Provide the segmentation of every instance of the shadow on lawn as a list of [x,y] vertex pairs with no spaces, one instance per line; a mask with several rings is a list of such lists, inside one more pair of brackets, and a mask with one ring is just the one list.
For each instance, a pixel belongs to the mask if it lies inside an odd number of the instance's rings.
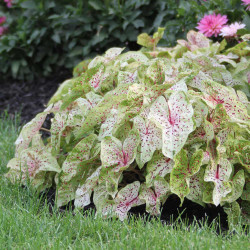
[[[217,233],[219,234],[228,230],[227,215],[224,211],[222,207],[209,204],[204,207],[200,205],[189,200],[185,199],[182,206],[180,208],[180,199],[174,194],[169,196],[167,200],[161,209],[162,211],[160,218],[161,222],[168,225],[180,221],[185,221],[187,225],[191,225],[193,222],[197,222],[201,227],[206,221],[210,225],[216,220],[220,221],[219,222],[216,228]],[[146,205],[142,205],[140,206],[131,208],[129,214],[134,216],[136,218],[142,217],[149,221],[155,217],[150,215],[146,211]],[[44,201],[46,200],[50,208],[50,212],[53,213],[55,204],[55,189],[50,189],[40,195]],[[74,207],[73,201],[69,203],[69,204],[60,208],[59,212],[73,211]],[[95,210],[95,206],[92,202],[91,204],[85,207],[82,212],[85,213],[86,211]]]

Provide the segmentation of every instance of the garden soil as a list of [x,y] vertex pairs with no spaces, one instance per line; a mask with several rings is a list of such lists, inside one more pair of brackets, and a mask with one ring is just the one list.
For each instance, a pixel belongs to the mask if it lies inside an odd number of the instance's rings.
[[43,111],[45,108],[45,106],[51,97],[56,91],[58,87],[63,81],[72,77],[71,71],[64,70],[53,76],[53,77],[37,79],[32,82],[24,82],[12,80],[2,81],[0,79],[0,89],[1,87],[0,96],[0,114],[6,110],[7,110],[10,115],[13,116],[17,113],[20,113],[21,117],[21,122],[22,124],[26,123],[36,116],[36,114]]
[[[34,81],[29,83],[10,80],[11,81],[0,82],[1,89],[0,96],[0,113],[7,111],[13,118],[16,113],[20,113],[21,122],[22,124],[26,123],[36,116],[36,114],[44,110],[45,106],[58,87],[63,81],[72,77],[71,73],[68,71],[63,71],[50,78],[37,79]],[[167,224],[179,219],[188,221],[188,223],[192,223],[195,219],[201,222],[205,220],[211,223],[216,218],[220,220],[220,230],[224,231],[228,229],[226,215],[221,206],[216,207],[211,205],[203,207],[186,199],[180,208],[180,201],[178,197],[174,195],[171,195],[162,208],[161,221]],[[144,205],[130,209],[130,214],[137,216],[146,216],[150,221],[151,217],[146,212],[145,204]],[[44,196],[52,207],[54,206],[55,194],[55,190],[49,189],[44,195]],[[48,128],[50,127],[49,117],[43,127]],[[84,210],[95,209],[94,205],[91,204]],[[61,209],[62,212],[68,209],[70,206],[66,206]]]

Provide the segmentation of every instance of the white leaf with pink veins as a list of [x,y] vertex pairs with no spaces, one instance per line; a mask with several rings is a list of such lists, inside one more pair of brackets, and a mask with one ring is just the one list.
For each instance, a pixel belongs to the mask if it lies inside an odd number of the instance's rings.
[[155,154],[150,162],[148,162],[146,169],[147,174],[146,177],[146,183],[148,187],[152,186],[154,181],[157,176],[164,177],[169,173],[171,172],[174,166],[174,161],[171,159],[166,157],[160,153],[161,154]]
[[127,216],[127,212],[134,206],[143,204],[145,202],[142,202],[139,198],[139,194],[140,182],[138,181],[136,181],[132,183],[127,185],[127,186],[120,190],[115,199],[115,203],[117,204],[115,210],[116,215],[118,216],[121,221],[123,221]]
[[100,175],[101,167],[100,167],[96,169],[96,170],[91,176],[87,178],[85,183],[76,190],[75,202],[74,203],[75,207],[83,208],[91,203],[90,198],[94,188],[97,184],[99,175]]
[[204,179],[207,182],[214,182],[215,188],[214,186],[213,195],[213,202],[217,207],[220,203],[222,198],[226,196],[227,194],[231,192],[231,186],[229,182],[229,179],[232,171],[232,167],[230,162],[226,159],[221,159],[219,163],[216,168],[212,168],[212,167],[208,165],[205,172]]
[[187,139],[189,134],[194,130],[194,123],[192,118],[194,113],[193,107],[188,101],[186,96],[184,92],[174,92],[170,97],[168,102],[164,96],[160,96],[153,104],[151,107],[149,115],[149,120],[153,121],[162,131],[162,138],[163,144],[162,151],[165,156],[171,159],[179,152],[184,145]]
[[153,215],[159,215],[160,213],[160,206],[161,202],[167,195],[170,190],[169,184],[168,184],[164,178],[158,177],[156,181],[155,179],[154,186],[154,191],[150,188],[146,188],[148,187],[144,184],[142,184],[139,197],[141,200],[146,202],[146,211]]
[[136,116],[133,120],[135,129],[138,129],[140,135],[141,143],[140,161],[142,165],[151,160],[152,157],[155,150],[160,149],[161,149],[162,145],[162,138],[161,131],[154,123],[150,121],[146,121],[140,116]]
[[119,172],[122,168],[126,168],[134,161],[136,154],[137,149],[139,142],[139,135],[137,131],[135,130],[131,130],[128,136],[123,143],[119,140],[116,138],[112,136],[106,136],[101,142],[101,156],[102,166],[105,167],[115,166],[114,170],[115,172]]

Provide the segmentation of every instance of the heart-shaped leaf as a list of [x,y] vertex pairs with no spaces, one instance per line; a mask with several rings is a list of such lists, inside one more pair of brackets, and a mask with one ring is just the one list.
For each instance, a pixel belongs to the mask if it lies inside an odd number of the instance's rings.
[[165,156],[172,159],[181,149],[184,145],[186,141],[189,134],[193,131],[194,127],[194,123],[192,119],[193,114],[193,110],[192,106],[188,101],[186,96],[184,92],[174,92],[170,97],[168,101],[162,96],[158,98],[152,106],[149,115],[149,119],[153,121],[162,131],[163,144],[162,151]]

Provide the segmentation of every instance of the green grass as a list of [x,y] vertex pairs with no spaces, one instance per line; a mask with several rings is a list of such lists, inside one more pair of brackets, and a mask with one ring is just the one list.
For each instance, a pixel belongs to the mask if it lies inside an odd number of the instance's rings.
[[[99,218],[95,218],[93,214],[89,213],[86,217],[79,212],[73,213],[69,211],[62,213],[56,211],[50,212],[49,205],[44,204],[35,192],[28,188],[24,189],[18,186],[11,184],[1,173],[0,178],[0,249],[245,249],[249,249],[249,234],[239,226],[235,227],[232,231],[221,234],[216,234],[216,222],[209,227],[205,222],[201,228],[195,223],[188,227],[185,222],[180,221],[171,225],[164,225],[158,220],[147,222],[143,219],[137,219],[131,218],[130,222],[126,221],[122,222],[115,220],[103,220]],[[0,173],[6,172],[6,165],[8,161],[14,154],[14,142],[18,134],[17,119],[13,122],[7,115],[0,117]]]

